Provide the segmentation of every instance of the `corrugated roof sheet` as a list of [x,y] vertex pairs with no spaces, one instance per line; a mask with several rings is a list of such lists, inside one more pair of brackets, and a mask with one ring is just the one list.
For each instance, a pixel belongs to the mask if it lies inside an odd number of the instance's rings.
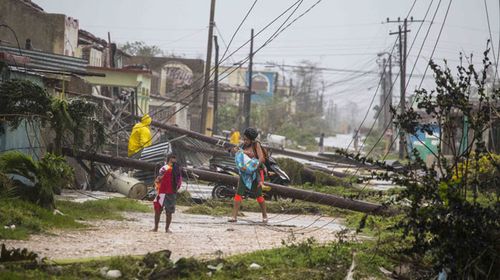
[[[167,155],[173,152],[176,156],[178,162],[183,166],[193,166],[199,168],[208,168],[212,161],[225,165],[234,166],[234,159],[228,155],[227,157],[221,156],[213,156],[212,153],[196,151],[184,147],[188,146],[201,149],[202,150],[217,150],[218,147],[190,137],[189,136],[178,138],[181,135],[168,131],[166,133],[169,139],[175,141],[169,142],[169,140],[155,144],[144,149],[141,154],[140,160],[159,164],[160,167]],[[155,174],[149,171],[137,171],[133,176],[149,185],[153,182]],[[221,153],[225,151],[220,148]]]
[[74,74],[83,73],[87,73],[86,68],[89,62],[80,58],[50,53],[43,52],[34,50],[28,50],[5,46],[0,45],[0,52],[7,52],[16,55],[20,55],[25,56],[30,58],[30,63],[25,65],[15,65],[17,66],[36,69],[52,71],[65,72],[76,73]]

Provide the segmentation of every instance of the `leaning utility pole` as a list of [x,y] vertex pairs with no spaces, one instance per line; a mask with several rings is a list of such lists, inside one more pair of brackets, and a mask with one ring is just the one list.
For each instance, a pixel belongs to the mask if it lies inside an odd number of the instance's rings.
[[[392,130],[393,132],[392,121],[393,117],[390,108],[392,105],[392,100],[393,96],[392,91],[393,88],[392,83],[392,56],[389,52],[388,55],[388,60],[384,61],[384,65],[388,62],[388,69],[384,71],[384,84],[386,84],[384,93],[385,92],[386,96],[384,98],[384,102],[388,102],[384,107],[383,114],[384,112],[384,120],[383,129],[387,128]],[[391,144],[393,140],[392,135],[389,140]]]
[[252,27],[251,31],[250,52],[249,56],[248,77],[247,75],[248,83],[248,91],[245,93],[244,98],[244,128],[250,127],[251,105],[252,86],[253,66],[253,48],[254,34],[254,30]]
[[208,104],[209,86],[211,73],[210,72],[211,66],[212,46],[213,34],[213,30],[215,23],[214,21],[215,7],[216,0],[211,0],[210,16],[209,23],[209,27],[207,49],[207,53],[205,65],[205,73],[204,82],[202,90],[203,90],[202,105],[201,118],[200,133],[205,134],[206,132],[206,125],[208,109]]
[[[403,37],[406,37],[406,34],[403,35],[401,25],[398,26],[399,53],[400,61],[399,60],[400,72],[400,113],[403,113],[405,109],[405,100],[406,96],[405,91],[405,69],[406,71],[405,58],[403,58],[407,55],[403,53]],[[399,132],[399,160],[404,158],[404,148],[405,143],[404,138],[405,137],[404,133],[401,129]],[[406,24],[406,18],[405,21]]]
[[381,131],[383,131],[385,127],[387,119],[386,118],[386,107],[390,105],[391,103],[387,104],[387,102],[386,98],[388,98],[387,93],[386,71],[386,58],[383,58],[382,60],[381,73],[380,71],[381,78],[380,76],[381,83],[382,93],[380,96],[379,104],[378,121],[378,126]]
[[[388,63],[388,76],[387,74],[388,96],[389,104],[392,105],[393,94],[392,79],[392,56],[393,55],[389,54]],[[386,124],[386,128],[392,121],[392,114],[390,110],[390,107],[387,107],[386,111],[387,113]],[[391,128],[392,130],[392,126],[391,124]]]
[[213,90],[214,94],[213,109],[213,122],[212,129],[213,133],[217,133],[218,119],[218,104],[219,100],[218,93],[218,87],[219,65],[219,47],[217,39],[217,36],[214,36],[215,52],[215,68],[214,81]]
[[[407,29],[408,21],[406,17],[403,21],[403,25],[398,25],[398,32],[392,32],[388,34],[393,35],[398,34],[399,48],[399,55],[400,59],[399,63],[400,67],[400,112],[404,112],[406,105],[406,80],[407,50],[407,34],[411,31]],[[405,137],[404,132],[400,130],[399,134],[400,138],[399,153],[399,158],[403,159],[405,155]],[[402,23],[399,17],[397,21],[391,21],[387,17],[387,23]],[[409,22],[424,22],[421,20],[414,20],[412,16]]]
[[[407,53],[407,39],[408,35],[407,24],[407,20],[405,17],[403,27],[403,31],[401,31],[401,26],[399,30],[402,37],[400,40],[404,38],[403,42],[403,56],[401,56],[402,63],[403,67],[402,66],[401,73],[402,87],[401,91],[400,110],[401,114],[405,112],[406,106],[406,85]],[[402,159],[405,157],[406,144],[405,137],[404,133],[400,133],[400,139],[399,158]]]

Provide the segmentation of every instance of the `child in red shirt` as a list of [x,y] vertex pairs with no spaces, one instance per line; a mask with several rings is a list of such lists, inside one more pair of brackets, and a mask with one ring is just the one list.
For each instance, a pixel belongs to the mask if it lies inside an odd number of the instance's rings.
[[172,218],[172,214],[175,213],[176,198],[177,190],[181,187],[182,181],[181,173],[180,169],[177,164],[175,155],[172,154],[167,157],[167,163],[160,171],[160,177],[159,175],[156,182],[160,181],[159,187],[157,190],[158,194],[154,200],[155,218],[155,225],[152,231],[157,231],[160,219],[161,213],[165,208],[166,218],[166,224],[165,231],[168,233],[172,232],[169,229],[171,222]]

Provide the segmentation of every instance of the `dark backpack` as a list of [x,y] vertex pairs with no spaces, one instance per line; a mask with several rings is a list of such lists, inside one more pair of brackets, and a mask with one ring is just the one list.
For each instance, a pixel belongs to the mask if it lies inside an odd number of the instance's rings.
[[255,141],[252,146],[253,151],[256,157],[258,157],[257,151],[256,148],[257,143],[259,144],[263,153],[264,157],[264,164],[268,170],[270,169],[270,165],[269,158],[270,157],[269,152],[266,148],[265,149],[259,141]]

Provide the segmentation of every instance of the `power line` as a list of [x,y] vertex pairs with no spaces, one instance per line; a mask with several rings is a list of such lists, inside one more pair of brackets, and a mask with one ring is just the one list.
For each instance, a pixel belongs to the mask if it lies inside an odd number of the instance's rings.
[[[445,16],[438,35],[434,48],[434,49],[435,50],[442,34],[443,29],[448,16],[451,5],[453,1],[454,0],[450,0],[446,11]],[[379,137],[379,138],[374,146],[379,143],[383,135],[383,133],[381,137]],[[428,63],[424,73],[428,70],[429,66],[429,64]],[[423,78],[420,83],[419,88],[420,88],[423,82]],[[394,140],[389,147],[392,147],[395,142]],[[388,153],[384,156],[383,161],[387,157]],[[372,148],[368,154],[367,153],[367,157],[372,150],[373,152],[373,148]],[[414,99],[411,105],[412,107],[415,100]],[[361,190],[363,191],[366,187],[368,185],[364,185],[366,186]],[[434,50],[431,56],[431,60],[434,53]]]
[[[368,71],[353,69],[332,68],[326,67],[316,67],[313,69],[317,70],[331,72],[351,73],[366,74],[376,75],[380,75],[380,73],[376,71]],[[282,64],[278,65],[286,68],[291,68],[295,69],[299,68],[305,68],[308,66],[298,65],[297,65]],[[258,62],[254,62],[254,64],[261,65],[269,65],[269,63]],[[415,75],[419,77],[424,77],[424,75]],[[380,54],[378,53],[372,53],[375,54]]]
[[[409,15],[413,9],[416,3],[416,0],[412,3],[414,4],[412,5],[408,14]],[[375,96],[376,94],[376,93],[378,90],[379,85],[380,87],[380,81],[377,88],[377,89],[375,92]],[[396,46],[394,42],[394,45],[392,49],[393,51],[395,47]],[[306,228],[307,228],[313,225],[314,223],[312,224],[307,226]],[[332,222],[334,222],[332,221],[336,219],[335,218],[331,221]],[[326,224],[324,225],[326,226],[328,224],[330,224],[328,223]],[[368,112],[370,109],[369,107]],[[351,142],[352,144],[352,141]]]
[[[406,57],[411,51],[412,50],[415,43],[418,35],[425,21],[434,1],[431,1],[431,2],[428,7],[424,17],[424,21],[422,21],[419,28],[416,33],[412,43],[410,47],[410,51],[406,54],[405,53]],[[438,11],[441,4],[441,0],[440,0],[436,8],[436,10],[434,14],[428,29],[421,46],[420,49],[419,54],[420,54],[429,34],[432,26],[432,23],[436,17]],[[403,85],[405,87],[404,90],[406,91],[408,84],[409,86],[409,81],[413,75],[413,72],[418,61],[418,55],[415,61],[414,66],[410,74],[410,77],[407,84]],[[369,154],[371,153],[378,142],[377,140],[377,142],[368,153]],[[425,72],[422,76],[422,81],[423,81],[426,75],[425,76]],[[383,135],[387,129],[391,126],[388,126],[381,135]],[[364,146],[367,138],[365,138],[362,145]],[[404,100],[400,100],[400,104],[406,101]],[[398,75],[400,75],[402,71],[399,71]],[[392,115],[391,119],[395,117],[393,116]],[[370,131],[371,132],[373,127],[373,125]],[[390,87],[394,87],[394,83],[393,85]],[[385,105],[385,100],[384,103]]]
[[[319,0],[309,8],[303,13],[295,18],[294,20],[280,30],[276,32],[259,48],[254,52],[256,53],[260,50],[279,36],[282,32],[288,28],[295,22],[306,14],[322,1],[323,0]],[[248,59],[249,58],[245,59],[248,60]],[[310,226],[313,224],[309,225]]]
[[[432,51],[430,57],[432,59],[434,55],[436,49],[439,42],[439,40],[442,34],[443,28],[444,30],[445,23],[447,19],[451,5],[453,1],[454,0],[450,0],[446,11],[444,19],[439,32],[438,35],[438,36]],[[423,75],[425,76],[430,66],[428,63],[425,69]],[[423,82],[423,79],[422,79],[419,85],[419,87],[420,89]]]
[[[500,60],[500,36],[499,34],[498,42],[498,46],[497,44],[498,48],[496,65],[496,71],[498,75],[498,67]],[[500,33],[500,1],[499,4],[499,11],[498,9],[499,15],[499,28],[497,32],[499,32]]]
[[[294,10],[288,17],[284,22],[278,29],[278,31],[275,31],[263,45],[253,53],[256,53],[261,49],[268,43],[275,39],[275,36],[273,39],[273,37],[282,27],[295,12],[301,4],[303,0],[298,0],[300,1],[295,2],[292,6],[285,10],[280,16],[273,20],[270,24],[266,25],[266,27],[262,29],[256,34],[248,41],[246,42],[250,42],[254,38],[260,34],[264,29],[268,27],[292,8],[298,3],[297,7]],[[174,115],[182,109],[186,107],[188,105],[193,102],[196,97],[194,97],[189,103],[183,106],[171,115],[167,120],[168,120]],[[224,59],[223,59],[219,62],[221,63],[229,57],[237,51],[242,48],[242,46],[239,48]],[[223,80],[232,73],[238,69],[239,68],[236,68],[233,70],[228,74],[219,80]],[[240,66],[247,61],[251,57],[249,56],[239,63]],[[205,89],[208,85],[209,84],[204,84],[203,89]],[[222,73],[220,74],[223,74],[229,70],[229,68]],[[213,74],[212,72],[210,76]],[[283,28],[281,31],[284,30]]]
[[[219,35],[222,41],[226,48],[226,52],[229,48],[229,46],[226,42],[224,38],[217,25],[215,26],[216,28],[217,34]],[[245,78],[241,72],[239,72],[239,76],[243,79],[241,80],[245,80]],[[236,63],[234,59],[231,58],[231,60],[233,63],[234,64]]]
[[[226,46],[226,49],[221,57],[221,59],[222,61],[225,57],[235,37],[244,23],[251,12],[256,4],[258,0],[255,0],[236,29],[231,37],[230,41],[229,42]],[[222,38],[222,36],[219,31],[219,34]],[[217,28],[217,25],[216,26]]]
[[325,89],[340,84],[348,82],[359,79],[360,78],[367,76],[368,73],[361,73],[361,74],[348,78],[342,80],[338,80],[330,83],[324,86]]
[[[165,121],[167,121],[171,119],[174,115],[188,106],[196,99],[199,94],[203,92],[203,88],[198,91],[198,92],[197,96],[194,96],[189,102],[185,104],[180,108],[178,109],[168,117]],[[278,35],[291,25],[290,23],[289,25],[288,25],[277,32],[276,32],[258,49],[254,52],[256,53],[261,49],[267,44],[273,41],[277,36],[273,35],[275,34],[279,34]],[[304,13],[299,16],[292,21],[292,23],[296,21],[299,18],[303,16],[312,9],[312,7],[316,6],[322,0],[320,0],[317,2],[310,8]],[[239,68],[234,68],[228,75],[237,70]],[[156,135],[160,130],[159,130],[154,134]],[[208,86],[205,83],[204,87]],[[225,77],[221,79],[222,81]],[[227,71],[229,68],[225,70]]]
[[[282,12],[282,13],[272,20],[258,32],[257,33],[254,37],[258,36],[261,33],[268,28],[275,22],[284,15],[302,0],[298,0],[293,4]],[[243,45],[241,45],[234,51],[225,58],[219,62],[221,63],[223,62],[233,55],[251,41],[247,40]],[[157,111],[153,114],[150,116],[152,117],[157,114],[166,110],[168,110],[173,106],[179,103],[180,103],[180,101],[176,101],[171,105]],[[199,90],[203,90],[204,88],[208,86],[209,85],[204,83],[202,87],[198,90],[193,91],[193,92],[184,98],[188,98],[196,94]],[[205,78],[202,75],[201,77],[191,84],[195,84]],[[158,107],[162,107],[164,105],[168,102],[166,99],[165,101],[161,103]],[[213,70],[216,68],[214,67],[209,71],[211,72],[210,77],[213,75]],[[175,95],[183,91],[185,89],[178,89],[180,90],[176,93],[173,94]]]
[[[375,119],[372,124],[369,131],[362,144],[360,150],[364,147],[369,136],[373,131],[375,125],[380,114],[381,110],[376,113]],[[418,30],[410,47],[410,52],[413,47],[422,26],[426,19],[431,7],[432,8],[433,0],[428,7],[424,19],[421,23],[420,27]],[[368,156],[372,152],[374,148],[380,141],[387,130],[388,130],[392,123],[393,116],[391,116],[391,121],[389,121],[381,135],[367,155]],[[398,77],[401,73],[401,68],[397,74],[393,82],[391,82],[391,87],[390,91],[392,91]],[[358,127],[358,131],[360,130],[364,122],[371,107],[371,104],[363,120]],[[372,99],[372,105],[379,87],[382,80],[381,78],[376,90],[374,97]],[[387,95],[382,106],[381,107],[385,106],[388,100],[389,95]],[[354,141],[354,137],[350,142],[346,149],[346,152]],[[391,51],[391,57],[393,52],[396,45],[397,40],[396,40]],[[357,174],[361,168],[359,166],[353,174]],[[438,10],[439,4],[435,13],[433,19],[434,20]],[[432,23],[429,27],[429,31],[432,26]],[[422,81],[423,81],[425,77],[423,74]],[[392,144],[391,147],[392,149]]]
[[[320,1],[321,3],[321,0],[319,1],[314,5],[317,5]],[[412,7],[413,10],[413,6],[415,5],[416,0],[415,1]],[[309,225],[305,228],[312,226],[312,223],[311,225]],[[378,87],[377,90],[378,92]],[[394,45],[395,47],[395,44]],[[394,50],[394,47],[393,48]],[[379,84],[380,86],[380,83]]]
[[[441,26],[441,28],[437,39],[436,42],[434,50],[436,49],[438,43],[441,36],[442,31],[448,15],[452,2],[452,0],[450,0],[445,16],[445,17]],[[365,190],[368,185],[368,182],[362,189],[360,192],[360,194]],[[378,142],[379,142],[381,138],[379,138],[377,142],[374,146],[375,147]],[[420,84],[421,85],[424,79],[423,77]],[[385,161],[385,157],[389,154],[387,154],[383,157]],[[356,174],[359,170],[359,168],[358,168],[355,173]],[[391,148],[394,143],[394,140],[391,145]],[[433,52],[431,55],[431,59],[434,52],[434,51]],[[385,130],[387,130],[389,126],[387,126]],[[414,41],[413,43],[416,41],[414,39]],[[427,66],[426,71],[427,71],[427,67],[428,68]],[[437,8],[436,11],[437,13]],[[424,75],[425,77],[425,72]],[[332,221],[333,222],[334,218]],[[413,46],[413,44],[411,45]],[[428,66],[430,65],[426,65]],[[403,102],[402,100],[401,102]],[[396,137],[395,139],[397,139]],[[432,2],[431,3],[432,5]],[[438,7],[439,9],[439,6]],[[415,37],[416,39],[416,36]],[[368,158],[368,155],[367,156]]]
[[[367,116],[369,113],[370,109],[373,104],[374,99],[378,91],[379,86],[380,88],[380,83],[382,80],[381,78],[377,86],[377,90],[376,88],[375,93],[370,105],[361,124],[365,121]],[[396,41],[395,40],[391,53],[395,50],[394,49],[396,45]],[[416,2],[416,0],[413,4],[411,10],[410,8],[410,13],[413,8]],[[349,142],[349,147],[352,143],[352,139],[350,144]],[[312,226],[312,223],[311,225],[309,225],[305,228]]]
[[[424,21],[421,22],[420,27],[418,30],[410,47],[410,51],[408,52],[411,52],[416,41],[418,35],[425,20],[426,19],[431,7],[432,7],[433,2],[432,0],[429,6],[424,17]],[[440,0],[437,5],[436,10],[433,16],[433,18],[425,36],[421,47],[425,44],[425,40],[426,41],[432,26],[432,23],[437,15],[442,0]],[[377,114],[375,118],[375,120],[371,127],[367,136],[361,145],[363,148],[369,135],[373,130],[376,120],[380,115],[381,114]],[[391,123],[394,116],[391,117],[391,121],[386,127],[381,135],[383,136],[385,132],[389,129]],[[401,75],[401,68],[391,86],[391,91],[396,81],[397,77]],[[369,152],[368,155],[373,151],[375,147],[382,138],[381,136],[379,139],[372,148]],[[422,81],[424,80],[426,72],[422,76]],[[384,99],[384,106],[387,101],[387,97],[385,101]],[[400,100],[400,103],[405,102],[404,100]],[[416,65],[418,59],[415,62]],[[405,87],[408,85],[404,85]],[[404,54],[407,55],[409,54]]]
[[[260,48],[258,48],[256,52],[257,52],[271,42],[280,35],[283,31],[287,29],[298,20],[308,13],[320,3],[322,2],[322,0],[318,0],[301,14],[294,19],[289,23],[282,29],[275,33],[272,38],[268,39]],[[284,24],[286,22],[285,20]]]
[[[310,11],[314,7],[323,0],[319,0],[314,4],[307,10],[296,18],[290,23],[287,26],[283,27],[278,31],[274,33],[268,39],[263,45],[254,52],[255,54],[259,51],[264,47],[275,39],[278,35],[289,27],[300,18]],[[167,121],[174,115],[186,107],[190,104],[196,99],[200,91],[205,87],[209,85],[203,85],[203,88],[197,91],[195,91],[189,96],[191,96],[197,93],[197,96],[193,97],[188,103],[184,105],[173,113],[166,121]],[[298,3],[302,1],[300,0],[289,7],[269,24],[267,25],[256,34],[253,36],[255,37],[259,34],[266,28],[268,27],[292,8]],[[220,79],[220,80],[224,80],[228,76],[240,67],[235,67],[230,73]],[[248,56],[247,58],[239,62],[240,66],[250,58]],[[222,74],[223,74],[231,68],[227,68]],[[225,58],[227,60],[234,52],[229,55],[229,56]]]
[[[185,108],[193,102],[203,91],[205,89],[208,87],[208,83],[204,83],[200,89],[194,91],[184,98],[188,98],[194,96],[188,103],[182,106],[178,109],[169,117],[165,121],[169,120],[177,113]],[[253,37],[257,36],[279,19],[300,2],[300,3],[304,0],[298,0],[270,22],[258,32]],[[176,104],[180,103],[180,101],[177,101],[165,108],[155,111],[154,114],[151,114],[151,117],[159,113],[169,109]],[[226,60],[248,43],[251,40],[249,40],[234,51],[227,57],[219,62],[221,63]],[[194,84],[200,81],[206,77],[201,77],[192,83]],[[123,128],[111,133],[112,134],[118,133],[118,132],[122,131],[128,127]],[[161,107],[169,101],[165,100],[157,107]],[[210,69],[210,78],[214,74],[212,70],[216,67]],[[274,40],[274,38],[270,37],[267,42]],[[182,92],[185,89],[180,89],[178,93]],[[228,75],[235,71],[236,69],[229,73]],[[159,129],[153,137],[159,132]],[[228,69],[223,72],[224,74]],[[220,80],[222,80],[226,77],[224,77]],[[259,48],[256,52],[260,50]]]
[[[493,55],[493,60],[495,63],[495,70],[496,68],[494,75],[493,86],[495,86],[497,77],[498,69],[498,61],[497,56],[495,53],[494,42],[492,34],[490,22],[489,13],[487,2],[486,0],[482,1],[484,2],[486,16],[488,29],[490,38],[491,47]],[[499,45],[497,46],[499,49],[499,55],[500,53],[500,37],[499,40]],[[500,6],[500,1],[499,4]]]

